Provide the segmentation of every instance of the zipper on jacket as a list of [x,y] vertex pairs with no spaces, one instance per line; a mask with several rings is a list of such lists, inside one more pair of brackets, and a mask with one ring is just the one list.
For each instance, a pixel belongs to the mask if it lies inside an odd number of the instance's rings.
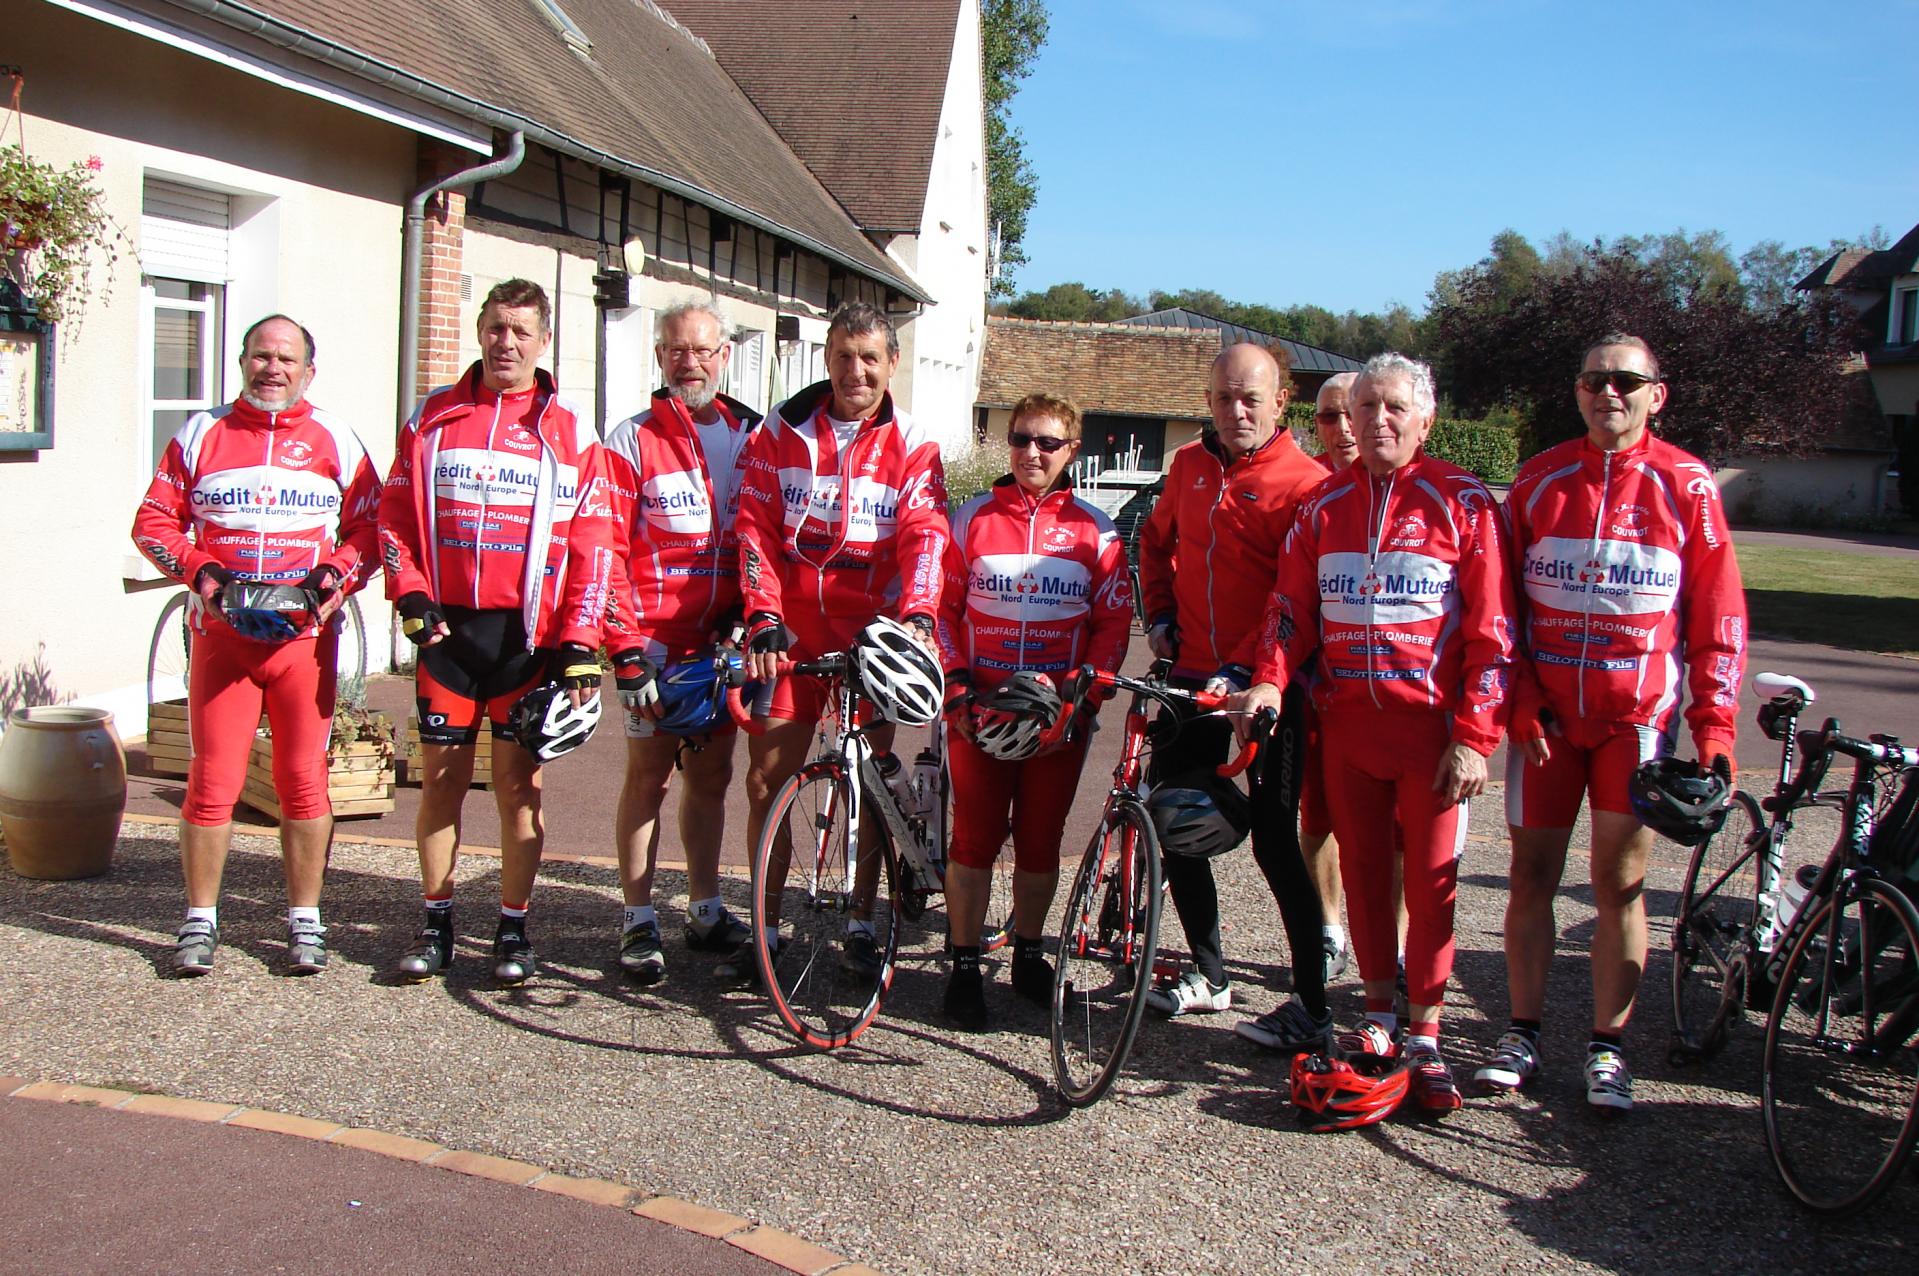
[[1212,658],[1215,665],[1222,664],[1217,635],[1216,579],[1213,567],[1214,551],[1219,543],[1217,516],[1226,496],[1229,483],[1227,472],[1231,462],[1213,457],[1220,468],[1219,484],[1208,518],[1209,542],[1205,557],[1206,569],[1206,595],[1209,612],[1207,630],[1208,640],[1213,646]]
[[[268,425],[263,466],[267,473],[267,481],[271,481],[272,463],[274,448],[274,438],[277,425],[278,411],[267,412]],[[261,575],[262,566],[266,560],[266,542],[267,532],[263,520],[257,536],[255,565],[253,574],[258,579]]]
[[[1585,692],[1591,641],[1591,616],[1596,582],[1588,582],[1584,601],[1581,652],[1577,678],[1579,714],[1583,719],[1586,714]],[[1589,561],[1599,564],[1600,531],[1604,523],[1610,493],[1610,467],[1614,452],[1608,451],[1603,454],[1601,495],[1596,510],[1589,550]]]
[[[484,527],[489,511],[487,485],[481,484],[479,494],[480,506],[474,528],[474,562],[472,607],[477,610],[480,604],[484,557]],[[494,418],[487,434],[487,465],[497,473],[499,461],[495,445],[504,403],[504,396],[496,394]],[[529,539],[528,552],[531,553],[532,521],[529,517]]]
[[1371,519],[1368,547],[1368,582],[1374,586],[1367,594],[1364,645],[1366,649],[1367,685],[1375,708],[1381,708],[1374,664],[1374,615],[1378,593],[1377,584],[1376,561],[1379,543],[1390,502],[1391,493],[1397,471],[1385,477],[1377,515],[1373,515],[1371,505],[1374,489],[1383,482],[1369,475],[1369,515]]

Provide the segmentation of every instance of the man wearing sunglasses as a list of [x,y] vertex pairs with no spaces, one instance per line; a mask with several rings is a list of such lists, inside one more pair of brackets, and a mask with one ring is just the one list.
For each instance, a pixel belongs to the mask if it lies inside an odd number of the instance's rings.
[[1573,387],[1587,434],[1535,456],[1522,468],[1507,499],[1525,592],[1525,646],[1532,658],[1515,683],[1506,794],[1513,847],[1505,936],[1512,1023],[1476,1079],[1488,1089],[1516,1089],[1540,1071],[1539,1037],[1547,974],[1557,940],[1553,906],[1582,796],[1591,805],[1591,877],[1598,918],[1591,946],[1594,1024],[1585,1066],[1588,1102],[1600,1111],[1623,1112],[1632,1107],[1632,1079],[1619,1047],[1648,953],[1642,879],[1653,836],[1631,814],[1628,781],[1640,763],[1671,751],[1682,689],[1689,694],[1685,715],[1700,763],[1732,765],[1737,699],[1745,662],[1746,612],[1733,545],[1710,467],[1650,432],[1669,394],[1655,355],[1641,338],[1618,332],[1589,347]]
[[[1214,428],[1175,454],[1162,495],[1141,531],[1141,584],[1153,653],[1174,662],[1172,684],[1193,689],[1214,681],[1232,690],[1244,690],[1257,652],[1264,604],[1276,575],[1280,551],[1301,500],[1327,476],[1279,424],[1289,391],[1286,371],[1274,354],[1255,344],[1236,344],[1221,352],[1212,368],[1206,397]],[[1257,1043],[1282,1050],[1324,1047],[1332,1025],[1324,994],[1327,963],[1323,905],[1298,846],[1297,821],[1303,754],[1303,692],[1288,694],[1279,732],[1267,754],[1276,764],[1257,767],[1252,777],[1253,853],[1280,906],[1293,961],[1293,1000],[1244,1027]],[[1164,868],[1196,967],[1176,983],[1150,991],[1147,1004],[1172,1016],[1225,1010],[1233,1003],[1223,958],[1216,884],[1207,859],[1168,855]],[[1218,717],[1177,720],[1168,713],[1157,723],[1150,778],[1156,784],[1207,771],[1230,756],[1235,738],[1229,721]]]

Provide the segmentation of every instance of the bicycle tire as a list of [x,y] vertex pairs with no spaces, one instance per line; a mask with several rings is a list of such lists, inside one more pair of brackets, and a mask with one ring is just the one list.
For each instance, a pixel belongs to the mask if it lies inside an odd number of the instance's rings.
[[[1124,1066],[1140,1027],[1156,951],[1161,904],[1161,862],[1155,829],[1142,803],[1126,797],[1102,821],[1080,863],[1058,927],[1060,937],[1051,1010],[1051,1052],[1057,1088],[1067,1103],[1078,1108],[1093,1104],[1110,1089]],[[1128,861],[1132,872],[1120,872]]]
[[147,703],[152,704],[185,696],[193,633],[188,620],[188,596],[184,591],[173,595],[163,607],[150,638],[146,678]]
[[1744,982],[1749,976],[1748,953],[1758,909],[1759,870],[1771,833],[1756,799],[1742,791],[1735,792],[1725,825],[1695,849],[1685,877],[1681,901],[1671,929],[1672,1061],[1677,1064],[1711,1058],[1723,1048],[1732,1024],[1743,1018]]
[[[802,1043],[820,1050],[833,1050],[854,1041],[875,1020],[891,982],[898,946],[901,903],[898,893],[899,871],[895,851],[883,827],[879,827],[864,866],[877,871],[871,919],[880,960],[877,972],[860,972],[843,960],[846,925],[853,913],[858,867],[849,881],[847,841],[851,780],[838,760],[817,760],[806,765],[783,785],[771,806],[754,861],[753,940],[760,978],[782,1022]],[[769,914],[766,891],[775,882],[781,883],[777,925]],[[777,928],[780,933],[777,954],[769,943]],[[807,854],[790,854],[793,846],[811,847]]]
[[1909,1158],[1919,1131],[1919,915],[1903,894],[1881,879],[1859,876],[1845,883],[1838,895],[1818,902],[1809,924],[1800,931],[1782,971],[1768,1024],[1762,1068],[1762,1114],[1768,1149],[1783,1185],[1807,1208],[1837,1217],[1859,1212],[1886,1190]]
[[356,683],[363,684],[368,668],[369,648],[364,618],[357,597],[349,597],[340,613],[342,620],[339,630],[339,643],[336,659],[337,683],[341,688]]

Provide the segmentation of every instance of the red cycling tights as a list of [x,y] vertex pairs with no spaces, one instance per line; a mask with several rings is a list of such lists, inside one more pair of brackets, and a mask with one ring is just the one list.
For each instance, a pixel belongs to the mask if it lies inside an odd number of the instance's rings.
[[[1409,921],[1405,960],[1409,1000],[1414,1005],[1439,1007],[1453,966],[1457,866],[1467,826],[1465,803],[1443,808],[1432,784],[1450,739],[1450,716],[1442,711],[1359,711],[1322,714],[1323,777],[1336,838],[1355,954],[1365,983],[1391,985],[1396,973],[1396,926],[1391,884],[1396,825],[1404,850],[1404,892]],[[1437,1012],[1430,1023],[1413,1024],[1414,1031],[1437,1032]],[[1376,1006],[1369,997],[1367,1010],[1390,1010],[1390,996]]]
[[1017,871],[1042,874],[1058,870],[1063,827],[1073,802],[1088,744],[1083,738],[1055,752],[1019,761],[1003,761],[991,757],[956,732],[948,734],[948,762],[953,792],[953,820],[948,855],[952,862],[983,870],[991,869],[1011,829]]
[[182,815],[189,825],[216,826],[229,822],[244,785],[248,756],[263,708],[273,734],[273,779],[284,819],[313,819],[330,814],[326,753],[336,695],[338,634],[332,630],[278,644],[261,643],[239,636],[223,623],[211,622],[194,637],[189,675],[189,721],[193,751]]

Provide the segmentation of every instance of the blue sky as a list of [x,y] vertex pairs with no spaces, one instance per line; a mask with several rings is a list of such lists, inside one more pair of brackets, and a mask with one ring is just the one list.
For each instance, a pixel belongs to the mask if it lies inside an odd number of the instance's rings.
[[1373,310],[1398,300],[1420,311],[1435,273],[1479,260],[1495,233],[1510,225],[1538,244],[1563,228],[1579,238],[1720,229],[1738,254],[1762,239],[1819,245],[1881,225],[1896,239],[1919,219],[1919,1],[1556,4],[1545,0],[1362,0],[1326,5],[1277,0],[1049,0],[1051,37],[1012,107],[1040,183],[1019,290],[1076,279],[1098,289],[1211,288],[1236,301]]

